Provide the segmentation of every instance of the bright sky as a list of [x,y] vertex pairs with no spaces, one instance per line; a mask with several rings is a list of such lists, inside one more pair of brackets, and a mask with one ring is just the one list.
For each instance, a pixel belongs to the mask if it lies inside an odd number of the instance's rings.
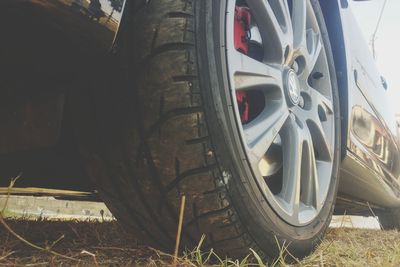
[[[400,106],[399,102],[400,98],[400,0],[388,0],[387,4],[381,24],[377,34],[377,39],[375,43],[376,49],[376,58],[379,69],[387,81],[392,102],[397,109],[395,110],[400,113]],[[370,42],[373,33],[375,29],[384,0],[373,0],[366,2],[355,2],[350,0],[351,7],[355,15],[364,34],[366,41]]]

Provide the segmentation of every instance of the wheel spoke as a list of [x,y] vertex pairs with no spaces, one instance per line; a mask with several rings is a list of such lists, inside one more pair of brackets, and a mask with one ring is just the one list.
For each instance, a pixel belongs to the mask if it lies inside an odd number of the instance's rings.
[[334,112],[333,105],[333,101],[327,97],[317,90],[311,88],[312,92],[313,101],[316,103],[317,107],[320,106],[324,109],[325,112],[329,114],[333,114]]
[[329,133],[329,129],[325,129],[322,120],[330,121],[330,120],[334,113],[332,100],[329,99],[320,92],[314,89],[310,88],[309,91],[311,99],[311,105],[309,109],[303,109],[299,107],[295,107],[293,110],[296,115],[302,121],[306,123],[310,131],[312,139],[314,143],[318,153],[318,157],[320,160],[331,161],[333,156],[332,145],[330,141],[331,137]]
[[265,64],[235,50],[230,52],[231,56],[230,59],[230,63],[233,69],[234,81],[236,90],[251,89],[261,85],[275,85],[280,88],[282,87],[282,72],[280,68],[276,66]]
[[306,46],[306,17],[307,13],[306,6],[306,0],[294,0],[293,2],[292,19],[293,29],[294,39],[293,41],[294,45],[294,49],[298,49],[301,45]]
[[288,208],[291,209],[288,212],[291,216],[296,217],[298,216],[300,204],[301,171],[303,148],[303,133],[292,116],[287,121],[281,134],[283,154],[283,172],[282,189],[280,196],[286,203]]
[[321,209],[326,196],[328,192],[329,185],[331,181],[332,169],[332,164],[329,162],[324,161],[316,160],[317,180],[316,180],[318,187],[317,186],[318,189],[316,197],[316,206],[317,210]]
[[314,149],[313,141],[309,132],[307,132],[307,136],[304,145],[305,150],[304,157],[304,161],[302,167],[302,180],[301,184],[302,192],[301,200],[305,205],[309,206],[313,206],[317,208],[319,201],[319,184],[317,168],[317,164],[315,156]]
[[332,145],[329,140],[330,140],[329,132],[324,128],[323,123],[321,119],[325,120],[329,120],[328,116],[333,116],[333,112],[334,113],[332,100],[329,99],[320,92],[314,89],[311,89],[312,100],[314,104],[312,108],[309,112],[310,114],[307,124],[310,130],[315,146],[318,150],[318,155],[321,160],[331,161],[333,157]]
[[[293,51],[293,43],[294,39],[293,30],[293,26],[289,8],[287,0],[271,0],[271,2],[278,2],[280,9],[278,9],[282,11],[282,13],[284,24],[284,30],[286,37],[286,48],[289,48],[288,52],[292,53]],[[291,58],[292,57],[287,55],[284,59],[286,64],[290,63]]]
[[312,142],[313,142],[318,153],[318,159],[326,161],[332,161],[332,145],[329,140],[330,136],[327,133],[322,123],[318,114],[318,110],[316,109],[308,110],[304,110],[297,108],[295,110],[296,116],[298,116],[301,121],[305,122],[310,132],[312,138]]
[[285,24],[286,10],[282,10],[280,0],[274,0],[270,1],[264,0],[246,0],[247,3],[259,27],[260,32],[262,40],[263,40],[265,55],[269,55],[270,59],[271,59],[278,63],[282,63],[284,60],[284,53],[287,46],[293,44],[290,40],[290,35],[282,29],[287,28],[287,25],[281,25]]
[[321,37],[319,33],[315,33],[313,29],[308,29],[306,32],[306,48],[302,50],[303,56],[305,57],[307,74],[311,74],[315,66],[319,56],[322,50],[322,42]]
[[328,139],[328,137],[322,124],[319,120],[309,120],[308,119],[307,124],[310,130],[313,140],[314,143],[318,153],[318,158],[322,160],[328,161],[332,161],[332,156],[331,145]]
[[253,121],[248,124],[243,126],[244,134],[247,145],[248,154],[251,164],[258,167],[260,161],[270,147],[276,136],[289,116],[289,112],[284,103],[279,103],[272,114],[267,109],[261,114]]
[[[288,0],[270,0],[270,4],[275,11],[275,14],[282,17],[281,21],[281,27],[290,39],[293,38],[293,29],[291,17],[289,7],[287,1]],[[292,44],[292,41],[288,43]]]

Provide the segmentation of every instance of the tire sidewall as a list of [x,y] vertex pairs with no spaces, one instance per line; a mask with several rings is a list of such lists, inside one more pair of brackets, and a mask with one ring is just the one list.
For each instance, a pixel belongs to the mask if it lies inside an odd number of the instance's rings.
[[307,225],[299,227],[292,226],[281,219],[267,202],[249,168],[239,134],[239,130],[235,116],[233,101],[228,80],[225,39],[225,30],[227,6],[227,0],[207,0],[203,1],[196,1],[196,41],[200,83],[207,121],[213,145],[220,167],[220,172],[229,193],[231,202],[243,224],[260,249],[276,255],[277,242],[289,244],[291,252],[297,257],[308,253],[319,243],[329,224],[333,212],[338,186],[338,173],[340,157],[340,111],[338,97],[338,89],[332,54],[326,28],[318,1],[311,0],[321,31],[329,65],[333,91],[332,93],[335,111],[335,147],[331,182],[327,197],[321,212],[312,222]]

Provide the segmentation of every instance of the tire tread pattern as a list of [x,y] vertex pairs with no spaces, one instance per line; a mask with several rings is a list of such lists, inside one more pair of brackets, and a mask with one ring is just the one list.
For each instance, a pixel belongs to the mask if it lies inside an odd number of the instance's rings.
[[98,190],[116,217],[125,225],[134,230],[145,243],[167,250],[173,248],[180,204],[180,195],[185,194],[187,198],[183,231],[183,242],[188,249],[196,246],[202,235],[206,234],[205,249],[213,248],[222,255],[244,256],[249,253],[248,247],[258,250],[252,239],[243,227],[229,199],[226,186],[212,147],[206,124],[200,91],[195,49],[195,26],[193,4],[191,0],[152,0],[135,2],[132,19],[134,45],[132,55],[135,69],[134,94],[135,102],[131,117],[136,118],[126,124],[129,130],[122,132],[121,140],[114,141],[96,155],[88,153],[85,159],[90,162],[89,172],[95,179]]

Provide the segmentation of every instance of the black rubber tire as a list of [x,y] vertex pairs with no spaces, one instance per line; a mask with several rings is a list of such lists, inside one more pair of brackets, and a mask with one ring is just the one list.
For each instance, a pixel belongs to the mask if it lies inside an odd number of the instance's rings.
[[400,209],[388,209],[386,210],[377,212],[378,217],[381,227],[385,230],[400,230]]
[[[133,39],[128,43],[132,65],[127,69],[133,80],[128,92],[121,93],[122,97],[113,96],[103,101],[108,104],[97,104],[99,108],[90,123],[84,123],[84,127],[93,124],[97,132],[83,134],[81,149],[86,169],[95,182],[101,196],[119,221],[133,231],[147,244],[169,251],[174,248],[181,194],[187,197],[182,240],[184,248],[194,248],[204,233],[206,237],[203,250],[214,248],[219,255],[237,258],[247,255],[251,247],[265,258],[278,256],[277,242],[290,244],[289,251],[298,258],[309,254],[322,239],[329,224],[334,207],[338,182],[337,176],[340,152],[340,119],[336,79],[332,55],[326,29],[318,1],[312,1],[319,21],[328,56],[332,80],[336,125],[335,156],[332,180],[327,199],[319,216],[305,227],[294,227],[284,222],[270,207],[259,190],[245,160],[232,113],[225,74],[226,70],[223,44],[225,11],[225,0],[152,0],[140,2],[130,14],[132,30],[129,34]],[[113,97],[120,101],[112,106]],[[118,94],[114,87],[111,94]],[[102,126],[94,125],[96,121]]]

